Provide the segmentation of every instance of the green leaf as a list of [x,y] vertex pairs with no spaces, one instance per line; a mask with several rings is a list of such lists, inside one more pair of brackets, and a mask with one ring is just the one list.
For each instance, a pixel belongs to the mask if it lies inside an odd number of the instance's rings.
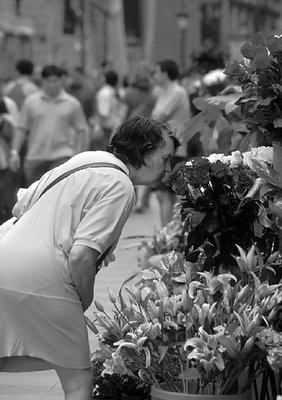
[[253,59],[254,57],[254,52],[255,46],[250,42],[246,42],[241,48],[241,53],[245,58],[249,59]]
[[159,352],[159,363],[161,363],[165,357],[167,353],[168,349],[168,346],[158,346]]
[[259,31],[261,32],[256,33],[253,37],[252,39],[252,43],[256,46],[263,45],[265,45],[266,40],[264,35],[263,32]]
[[273,124],[275,128],[279,128],[282,127],[282,118],[276,118],[273,122]]
[[274,36],[269,38],[266,41],[266,46],[270,52],[271,54],[275,54],[281,51],[282,51],[282,38],[279,38]]

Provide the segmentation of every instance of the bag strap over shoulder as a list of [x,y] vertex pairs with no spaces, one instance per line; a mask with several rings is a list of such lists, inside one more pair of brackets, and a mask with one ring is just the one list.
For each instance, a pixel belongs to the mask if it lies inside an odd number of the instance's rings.
[[[123,169],[116,165],[111,163],[103,162],[97,162],[95,163],[91,163],[80,166],[68,171],[61,175],[53,181],[42,191],[37,200],[39,200],[45,193],[59,182],[61,181],[72,174],[78,171],[89,168],[97,168],[102,167],[113,168],[119,170],[124,173],[126,172]],[[98,259],[96,264],[97,268],[101,265],[104,260],[109,252],[111,247],[109,247]]]
[[119,170],[124,173],[126,172],[123,169],[116,165],[111,163],[103,162],[98,162],[94,163],[91,163],[83,165],[80,166],[68,171],[64,173],[58,177],[48,185],[46,187],[41,193],[38,198],[37,200],[39,200],[42,196],[44,194],[59,182],[61,181],[72,174],[78,171],[89,168],[97,168],[102,167],[113,168]]

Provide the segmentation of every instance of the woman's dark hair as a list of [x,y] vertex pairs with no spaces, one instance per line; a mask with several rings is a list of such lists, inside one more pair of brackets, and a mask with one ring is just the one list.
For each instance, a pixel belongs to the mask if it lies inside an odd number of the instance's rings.
[[160,146],[165,145],[165,141],[162,134],[167,133],[172,138],[175,150],[176,150],[180,143],[177,138],[173,135],[169,127],[166,125],[157,121],[141,116],[134,116],[123,123],[118,127],[113,137],[112,138],[108,149],[112,153],[126,164],[131,164],[134,168],[139,168],[143,165],[146,165],[145,158],[149,153],[155,150]]
[[44,78],[48,78],[51,76],[55,76],[61,78],[63,74],[62,68],[59,67],[55,65],[48,65],[44,66],[41,72],[41,75],[44,80]]

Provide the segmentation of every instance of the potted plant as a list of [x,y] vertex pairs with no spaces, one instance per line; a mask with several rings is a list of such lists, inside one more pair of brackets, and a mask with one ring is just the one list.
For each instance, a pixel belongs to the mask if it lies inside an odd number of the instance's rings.
[[[152,386],[152,398],[156,399],[164,389],[172,398],[172,392],[189,394],[206,395],[224,395],[240,393],[239,399],[249,398],[248,390],[255,379],[267,366],[268,347],[266,341],[261,339],[266,327],[274,329],[275,320],[282,297],[281,284],[273,285],[260,281],[259,277],[262,271],[261,256],[254,245],[247,254],[239,247],[240,255],[236,259],[242,275],[241,281],[229,273],[215,275],[210,272],[199,272],[197,266],[185,261],[181,255],[172,252],[165,256],[160,264],[142,272],[142,280],[139,285],[125,288],[129,296],[129,301],[120,293],[118,299],[110,292],[110,299],[114,306],[114,316],[108,315],[100,304],[96,302],[95,323],[102,325],[105,329],[100,338],[100,351],[109,357],[105,364],[105,373],[123,373],[134,377],[137,370],[140,379]],[[281,346],[274,362],[281,364]],[[281,339],[280,332],[274,331]]]

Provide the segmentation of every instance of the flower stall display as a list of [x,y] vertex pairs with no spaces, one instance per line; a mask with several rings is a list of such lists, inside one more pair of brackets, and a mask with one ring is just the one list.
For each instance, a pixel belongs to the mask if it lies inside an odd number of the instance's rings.
[[[109,288],[109,296],[113,306],[113,314],[108,314],[100,303],[95,302],[94,321],[88,324],[94,332],[98,332],[97,326],[104,328],[99,335],[99,349],[94,356],[105,356],[104,373],[137,376],[147,386],[152,387],[151,396],[153,400],[171,399],[174,393],[182,393],[194,400],[201,397],[219,400],[228,395],[234,400],[247,398],[257,399],[275,398],[278,390],[277,375],[281,369],[282,339],[282,285],[279,274],[280,262],[278,233],[281,228],[281,217],[275,206],[275,197],[279,195],[281,186],[277,172],[273,170],[273,147],[259,147],[244,153],[236,151],[229,155],[212,154],[208,157],[197,157],[176,166],[167,181],[179,196],[176,217],[178,223],[173,225],[177,240],[169,240],[170,246],[159,247],[159,253],[164,253],[155,264],[150,263],[132,281],[126,280],[117,297]],[[159,246],[154,242],[155,251]]]
[[[207,394],[205,395],[247,393],[259,374],[266,370],[272,384],[275,378],[268,366],[281,366],[282,334],[277,330],[279,323],[278,317],[282,296],[281,284],[270,285],[267,281],[261,281],[263,270],[268,264],[262,264],[262,256],[253,245],[249,252],[245,253],[242,248],[238,247],[238,255],[235,259],[241,274],[240,279],[230,273],[202,272],[198,264],[186,261],[182,255],[173,251],[163,257],[159,264],[141,272],[141,280],[138,286],[133,285],[122,288],[117,298],[109,289],[109,296],[113,306],[113,315],[108,315],[100,303],[95,302],[97,310],[94,314],[94,326],[100,325],[104,329],[100,336],[99,349],[94,356],[103,355],[107,359],[104,364],[106,373],[111,374],[116,373],[139,377],[144,383],[160,390],[180,393]],[[275,333],[275,352],[273,342],[269,340],[270,331]],[[276,393],[271,393],[273,399]]]

